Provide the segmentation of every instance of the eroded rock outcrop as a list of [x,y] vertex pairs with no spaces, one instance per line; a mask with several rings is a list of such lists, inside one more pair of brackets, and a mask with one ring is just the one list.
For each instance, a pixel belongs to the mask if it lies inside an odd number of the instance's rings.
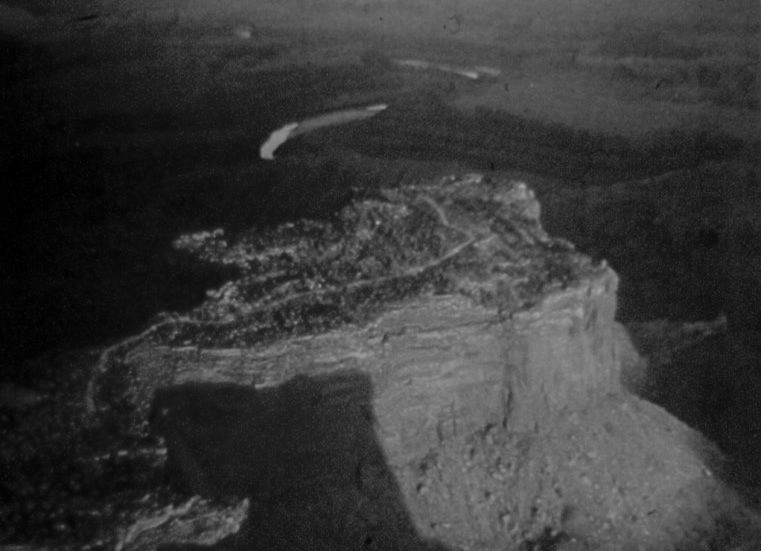
[[[333,224],[305,222],[282,227],[267,235],[251,234],[228,246],[221,231],[180,238],[176,245],[207,261],[237,265],[243,276],[210,293],[207,302],[187,317],[160,324],[129,356],[142,372],[134,379],[162,384],[233,383],[262,388],[280,385],[299,375],[311,377],[356,370],[369,376],[373,387],[373,410],[385,437],[384,447],[393,462],[404,462],[454,434],[470,432],[491,423],[518,429],[548,422],[546,415],[582,406],[617,389],[621,341],[613,336],[617,276],[604,264],[594,264],[566,242],[548,237],[539,224],[539,203],[523,183],[486,180],[480,176],[472,175],[401,190],[390,190],[344,209]],[[149,386],[139,390],[138,402],[148,403],[155,390]]]
[[714,479],[707,462],[720,459],[700,437],[654,406],[624,394],[618,381],[622,363],[640,361],[625,332],[614,320],[617,278],[610,268],[576,252],[570,243],[547,236],[539,223],[539,204],[525,184],[468,174],[401,189],[390,189],[343,209],[331,223],[304,222],[282,226],[266,234],[252,232],[229,244],[220,231],[180,238],[176,245],[206,261],[237,266],[241,277],[212,292],[202,306],[183,317],[168,317],[137,337],[106,350],[88,395],[92,412],[128,405],[134,431],[144,431],[148,422],[165,440],[173,468],[187,488],[206,497],[249,497],[252,507],[236,541],[269,549],[432,549],[444,545],[474,549],[523,545],[525,549],[621,547],[631,543],[653,550],[704,539],[738,506],[734,496]]

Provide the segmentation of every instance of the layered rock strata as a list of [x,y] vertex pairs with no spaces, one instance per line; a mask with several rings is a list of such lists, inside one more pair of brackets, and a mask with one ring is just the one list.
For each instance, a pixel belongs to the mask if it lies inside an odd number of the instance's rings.
[[[147,423],[166,440],[172,467],[187,488],[206,497],[250,497],[251,506],[238,541],[271,549],[430,549],[445,545],[473,549],[523,545],[528,549],[639,544],[646,550],[674,544],[673,526],[703,540],[716,518],[737,503],[712,476],[706,461],[715,457],[697,435],[654,406],[624,395],[618,382],[622,363],[639,361],[623,329],[614,321],[617,278],[610,268],[576,252],[570,243],[547,236],[539,223],[539,205],[525,184],[468,174],[399,189],[388,189],[345,208],[332,221],[291,223],[267,232],[251,232],[228,244],[222,231],[183,236],[175,245],[205,261],[236,266],[241,276],[209,294],[208,301],[186,316],[166,317],[140,335],[105,351],[89,393],[90,411],[132,411],[132,430],[142,431]],[[679,513],[666,512],[666,503],[680,503]]]
[[[305,222],[281,227],[266,236],[251,233],[229,246],[221,232],[184,236],[175,244],[207,261],[238,266],[242,277],[209,294],[209,301],[188,316],[160,323],[128,357],[141,371],[135,380],[174,385],[194,382],[243,384],[256,389],[275,387],[299,376],[313,377],[352,372],[366,374],[372,386],[371,406],[390,461],[402,464],[458,432],[464,434],[491,424],[522,430],[547,421],[552,414],[585,405],[610,392],[618,392],[619,342],[613,336],[617,277],[604,263],[596,265],[566,242],[548,237],[539,224],[539,205],[526,185],[469,175],[424,186],[388,191],[344,209],[333,224]],[[148,403],[156,389],[149,385],[136,393],[137,402]],[[352,400],[342,381],[335,400]]]

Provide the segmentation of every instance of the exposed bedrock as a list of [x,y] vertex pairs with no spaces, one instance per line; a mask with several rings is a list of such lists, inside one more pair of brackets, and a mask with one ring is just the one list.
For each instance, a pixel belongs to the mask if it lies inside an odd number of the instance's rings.
[[[619,389],[619,363],[625,343],[613,333],[617,277],[604,263],[594,264],[566,242],[547,237],[539,223],[539,204],[524,183],[488,181],[479,176],[470,175],[425,186],[382,192],[382,196],[344,209],[336,223],[284,227],[264,238],[252,235],[229,247],[220,232],[187,236],[178,240],[177,247],[191,250],[206,260],[238,266],[244,276],[211,293],[209,301],[187,318],[168,320],[128,356],[143,370],[155,369],[158,375],[140,373],[139,380],[176,384],[205,383],[241,383],[258,389],[275,388],[298,376],[313,377],[353,371],[370,375],[373,391],[373,409],[390,460],[401,464],[456,434],[465,434],[492,424],[523,431],[550,422],[550,415],[581,407]],[[150,401],[155,388],[145,387],[142,402]]]
[[761,182],[757,169],[741,163],[706,163],[696,168],[676,171],[655,178],[605,186],[571,187],[548,186],[539,190],[548,231],[572,240],[580,249],[608,260],[621,277],[618,317],[633,334],[637,348],[648,361],[627,375],[631,388],[710,437],[734,460],[734,471],[744,473],[738,487],[761,486],[761,402],[758,397],[761,386],[761,200]]
[[739,522],[737,499],[710,474],[718,455],[695,433],[656,407],[626,394],[618,384],[622,366],[640,361],[623,328],[615,322],[617,275],[604,263],[594,263],[567,242],[547,236],[539,223],[539,204],[525,184],[467,174],[380,193],[344,208],[331,223],[305,222],[283,226],[267,235],[250,233],[229,244],[220,231],[181,237],[175,245],[207,261],[237,266],[242,276],[211,293],[203,305],[186,316],[164,319],[138,337],[106,351],[89,397],[93,409],[104,411],[111,405],[128,406],[134,431],[148,423],[165,438],[174,472],[191,492],[213,497],[249,497],[249,518],[234,541],[286,549],[420,549],[441,546],[476,549],[553,545],[570,549],[615,548],[634,543],[650,550],[710,539],[718,525]]

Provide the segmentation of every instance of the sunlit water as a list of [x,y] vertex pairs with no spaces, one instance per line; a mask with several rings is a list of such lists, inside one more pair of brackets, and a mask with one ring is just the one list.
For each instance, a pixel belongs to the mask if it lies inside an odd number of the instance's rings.
[[362,108],[358,108],[335,111],[309,118],[297,123],[289,123],[272,132],[269,137],[260,148],[260,158],[267,160],[274,160],[276,149],[292,137],[310,132],[319,128],[352,122],[369,118],[386,109],[387,104],[375,104]]
[[289,123],[271,133],[271,134],[267,140],[260,148],[260,158],[267,160],[274,160],[274,151],[287,140],[293,131],[298,127],[298,123]]
[[473,80],[478,80],[483,76],[496,77],[502,74],[500,70],[492,67],[484,66],[477,66],[471,69],[451,65],[442,63],[437,63],[414,59],[398,59],[393,62],[400,66],[405,67],[422,70],[435,70],[455,74]]

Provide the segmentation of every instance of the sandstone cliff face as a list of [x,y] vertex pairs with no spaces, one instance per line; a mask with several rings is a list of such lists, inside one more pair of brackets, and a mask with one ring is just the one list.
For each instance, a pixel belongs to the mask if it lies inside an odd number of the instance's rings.
[[621,277],[618,318],[626,325],[642,355],[648,359],[648,365],[636,368],[627,382],[633,391],[664,408],[720,445],[733,462],[735,484],[744,490],[759,486],[761,447],[761,402],[758,398],[761,381],[761,191],[758,171],[744,163],[704,163],[697,167],[670,172],[651,179],[596,186],[572,187],[548,186],[536,191],[542,202],[546,228],[553,234],[562,235],[589,254],[606,258]]
[[135,380],[144,382],[136,402],[148,403],[156,390],[150,384],[235,383],[261,389],[279,386],[298,376],[313,377],[355,371],[368,375],[373,388],[372,409],[379,425],[384,447],[392,463],[402,464],[457,433],[464,434],[491,424],[518,430],[548,422],[547,415],[588,405],[597,398],[619,390],[618,377],[622,343],[615,332],[616,275],[604,264],[594,265],[569,244],[546,236],[539,222],[539,204],[523,183],[487,180],[476,174],[423,186],[389,191],[343,210],[334,224],[303,223],[279,228],[267,237],[250,235],[229,246],[220,232],[183,237],[175,244],[208,261],[238,265],[242,277],[209,294],[209,300],[186,318],[166,321],[128,355],[128,365],[138,365]]
[[466,175],[388,191],[345,208],[331,223],[302,222],[227,243],[221,231],[181,237],[175,245],[207,261],[238,266],[240,277],[208,295],[208,301],[184,317],[168,317],[139,336],[106,350],[88,395],[91,412],[129,411],[129,430],[141,434],[148,425],[165,439],[173,472],[189,491],[206,497],[251,499],[248,517],[234,541],[274,549],[431,549],[445,545],[464,549],[527,548],[624,548],[663,549],[704,539],[737,505],[736,499],[713,478],[706,461],[715,456],[696,434],[653,406],[624,394],[618,381],[623,364],[640,361],[625,332],[615,321],[617,277],[605,263],[594,263],[567,242],[546,236],[539,222],[539,205],[525,184]]

